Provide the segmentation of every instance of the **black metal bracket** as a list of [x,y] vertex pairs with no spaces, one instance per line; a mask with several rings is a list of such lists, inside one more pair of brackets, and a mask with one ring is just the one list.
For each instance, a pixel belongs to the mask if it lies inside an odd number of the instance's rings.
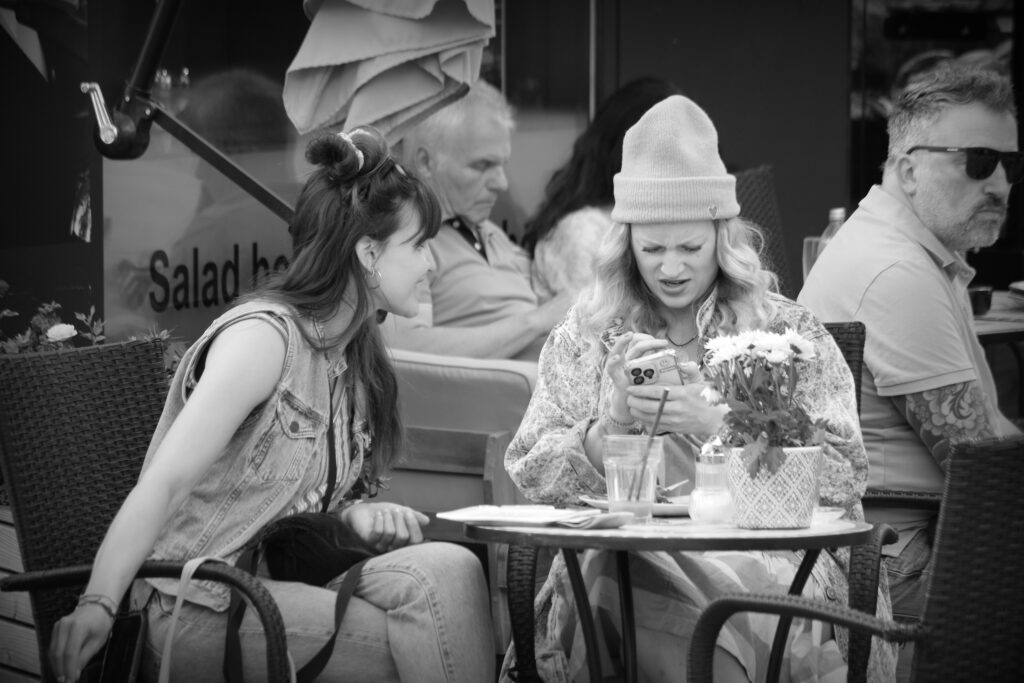
[[294,214],[293,207],[243,169],[204,138],[184,124],[152,98],[150,90],[159,61],[165,47],[182,0],[161,0],[156,6],[144,43],[122,95],[108,116],[102,93],[96,84],[82,83],[82,91],[91,95],[96,118],[95,141],[99,152],[110,159],[135,159],[141,157],[147,149],[150,141],[150,128],[154,122],[286,222],[290,223]]

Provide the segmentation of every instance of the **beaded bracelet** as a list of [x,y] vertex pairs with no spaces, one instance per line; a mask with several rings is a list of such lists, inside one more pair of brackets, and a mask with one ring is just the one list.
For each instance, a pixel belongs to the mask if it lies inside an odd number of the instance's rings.
[[628,430],[634,427],[637,422],[635,418],[629,423],[620,422],[612,417],[609,411],[605,411],[603,418],[613,426],[621,430]]
[[78,606],[94,604],[102,608],[112,620],[116,618],[117,608],[116,603],[110,598],[106,596],[98,594],[82,594],[78,600]]

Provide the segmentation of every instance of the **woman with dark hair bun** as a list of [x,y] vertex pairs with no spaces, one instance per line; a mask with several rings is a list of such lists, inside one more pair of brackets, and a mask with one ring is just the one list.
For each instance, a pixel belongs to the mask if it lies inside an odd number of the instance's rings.
[[533,255],[532,274],[533,288],[543,302],[565,291],[575,295],[592,281],[596,253],[612,226],[613,176],[621,168],[623,136],[651,106],[680,91],[671,82],[656,78],[646,77],[631,81],[614,92],[598,109],[593,119],[574,144],[570,159],[553,174],[546,188],[545,197],[534,218],[527,224],[523,238],[524,247]]
[[[402,439],[395,375],[379,335],[378,322],[388,313],[412,317],[417,311],[416,289],[432,265],[426,243],[439,229],[439,209],[433,194],[394,161],[381,134],[365,128],[318,137],[307,148],[307,159],[317,166],[302,190],[290,230],[293,242],[293,261],[215,321],[181,359],[137,485],[120,508],[98,552],[90,581],[76,610],[55,624],[49,663],[60,681],[73,681],[106,640],[118,602],[129,589],[134,607],[147,610],[149,646],[143,660],[144,679],[156,680],[166,635],[173,632],[172,681],[221,681],[230,594],[224,585],[156,579],[131,581],[145,558],[187,560],[210,556],[232,564],[268,524],[299,513],[326,511],[338,516],[376,556],[366,562],[340,627],[333,652],[317,681],[493,681],[493,643],[485,582],[479,562],[469,550],[447,543],[422,543],[425,515],[397,504],[367,502],[400,453]],[[324,646],[334,631],[335,598],[344,573],[322,586],[263,578],[284,616],[290,654],[298,670]],[[265,643],[260,622],[249,609],[239,629],[245,680],[264,680]],[[181,615],[172,616],[176,595],[185,590]]]

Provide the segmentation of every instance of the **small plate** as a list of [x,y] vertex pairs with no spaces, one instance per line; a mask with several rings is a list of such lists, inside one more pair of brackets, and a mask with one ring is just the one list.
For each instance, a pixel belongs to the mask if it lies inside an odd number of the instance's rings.
[[1006,299],[1015,306],[1019,306],[1024,303],[1024,281],[1018,281],[1016,282],[1010,283]]
[[578,518],[587,510],[580,508],[558,508],[548,505],[510,505],[504,506],[481,505],[436,513],[438,518],[464,523],[517,526],[545,526],[564,520]]
[[812,517],[812,523],[821,524],[826,524],[837,521],[847,512],[843,507],[816,507],[813,512]]
[[[659,517],[687,516],[690,496],[679,496],[670,498],[671,503],[654,503],[652,510],[653,515]],[[603,510],[607,510],[609,506],[606,498],[592,496],[582,495],[578,498],[584,503]]]

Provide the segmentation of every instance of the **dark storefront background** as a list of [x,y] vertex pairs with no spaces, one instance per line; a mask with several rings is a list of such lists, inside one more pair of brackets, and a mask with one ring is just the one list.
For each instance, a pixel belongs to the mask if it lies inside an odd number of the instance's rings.
[[[853,207],[876,177],[884,154],[884,99],[901,78],[901,67],[938,49],[958,56],[977,50],[1003,51],[1020,79],[1020,54],[1010,49],[1022,26],[1020,2],[899,2],[895,0],[837,0],[828,2],[735,0],[678,3],[667,0],[506,0],[497,3],[497,33],[484,58],[483,77],[503,87],[518,112],[508,191],[495,215],[514,237],[538,203],[551,171],[563,162],[596,103],[633,77],[652,75],[670,79],[708,111],[719,130],[723,157],[733,170],[773,165],[789,264],[799,264],[802,237],[821,233],[830,206]],[[29,315],[40,302],[57,299],[68,313],[96,306],[114,339],[156,327],[189,340],[255,272],[284,265],[288,248],[284,223],[269,211],[226,186],[216,173],[156,126],[147,154],[135,161],[104,161],[91,144],[92,113],[78,83],[97,80],[110,103],[120,92],[141,46],[153,3],[121,0],[87,2],[25,3],[18,15],[36,27],[47,63],[45,79],[7,33],[0,33],[0,78],[15,98],[0,113],[10,149],[2,160],[6,202],[0,246],[0,275],[13,289],[1,304]],[[167,71],[153,91],[173,111],[185,103],[204,77],[230,69],[245,68],[279,87],[309,25],[299,2],[271,0],[185,0],[160,65]],[[236,160],[292,203],[306,169],[302,156],[305,141],[293,134],[284,146],[278,139],[234,156]],[[1021,191],[1016,187],[1008,233],[995,248],[973,256],[983,278],[997,284],[1024,278]],[[84,197],[91,200],[92,232],[72,228]],[[21,322],[2,318],[0,330],[9,336]],[[965,36],[948,37],[961,24],[969,28]]]

